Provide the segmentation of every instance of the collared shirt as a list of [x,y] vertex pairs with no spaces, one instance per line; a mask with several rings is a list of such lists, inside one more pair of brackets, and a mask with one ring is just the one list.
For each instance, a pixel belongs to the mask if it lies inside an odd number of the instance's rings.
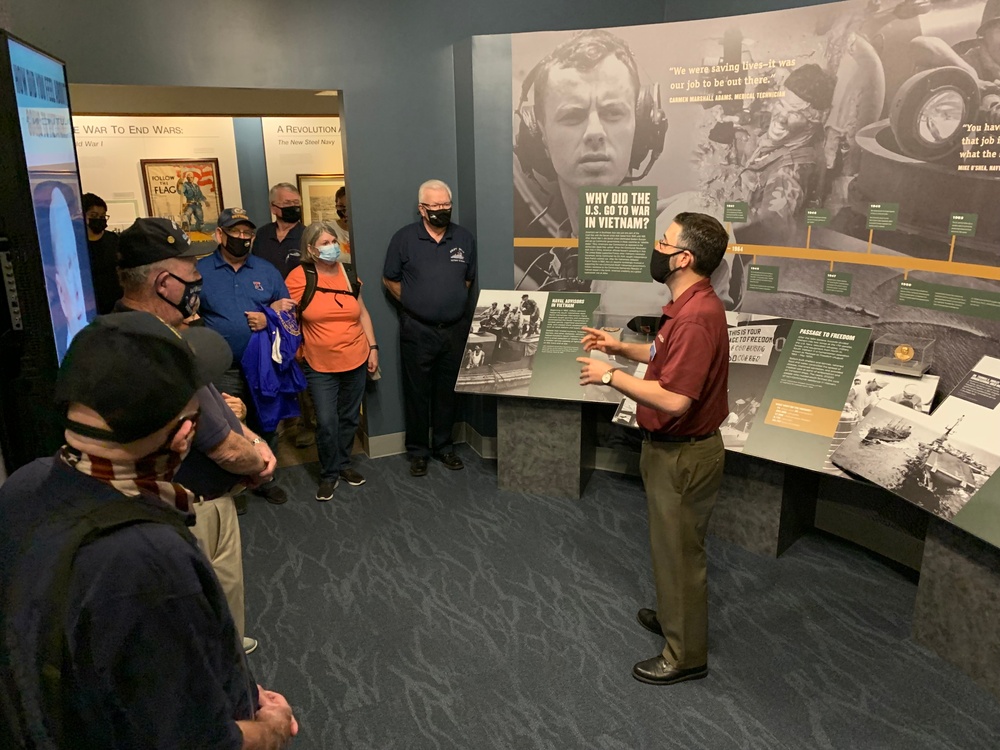
[[651,349],[651,357],[644,379],[657,381],[664,389],[690,398],[693,402],[687,412],[677,418],[640,404],[637,410],[638,425],[651,432],[679,436],[700,436],[710,434],[722,424],[728,415],[728,387],[729,339],[724,306],[712,288],[709,279],[702,279],[690,287],[677,299],[662,308],[664,317]]
[[267,261],[276,267],[284,279],[295,268],[299,266],[301,259],[301,240],[304,230],[304,225],[300,222],[291,228],[283,240],[279,242],[277,236],[278,228],[276,222],[271,222],[257,231],[252,250],[252,254]]
[[204,279],[199,314],[207,327],[220,333],[230,345],[235,362],[239,362],[250,339],[251,333],[245,312],[259,312],[262,307],[289,296],[281,273],[268,261],[248,255],[237,271],[222,256],[221,249],[217,249],[213,254],[198,261],[198,269]]
[[457,322],[465,315],[469,292],[466,282],[475,281],[477,270],[476,240],[469,231],[453,223],[449,224],[442,238],[438,243],[429,234],[421,221],[406,226],[396,232],[389,244],[382,276],[391,281],[401,282],[401,302],[404,310],[423,322],[433,324]]

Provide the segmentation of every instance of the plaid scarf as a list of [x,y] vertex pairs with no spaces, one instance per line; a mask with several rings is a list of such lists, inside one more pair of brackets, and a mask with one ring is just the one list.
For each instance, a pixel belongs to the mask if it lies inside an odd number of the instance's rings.
[[179,484],[170,481],[181,461],[181,456],[173,451],[158,451],[135,462],[110,460],[84,453],[65,444],[60,450],[59,457],[71,468],[108,484],[123,494],[130,497],[144,496],[157,499],[183,512],[192,512],[192,503],[199,499],[197,495]]

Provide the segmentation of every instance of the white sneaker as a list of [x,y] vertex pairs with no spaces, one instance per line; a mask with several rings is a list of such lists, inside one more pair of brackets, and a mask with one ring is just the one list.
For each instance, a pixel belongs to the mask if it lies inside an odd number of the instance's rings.
[[242,644],[246,654],[248,655],[252,653],[257,649],[259,644],[257,640],[249,637],[243,637]]

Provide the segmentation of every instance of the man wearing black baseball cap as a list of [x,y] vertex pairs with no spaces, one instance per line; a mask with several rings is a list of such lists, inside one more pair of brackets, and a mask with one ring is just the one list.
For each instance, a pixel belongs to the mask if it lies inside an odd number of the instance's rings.
[[[276,461],[268,445],[243,425],[217,389],[209,383],[198,390],[201,418],[193,449],[178,471],[179,480],[207,501],[195,504],[198,522],[194,530],[213,566],[226,594],[239,631],[243,636],[245,623],[241,540],[233,494],[241,484],[255,485],[272,477]],[[119,275],[125,294],[114,309],[118,312],[140,310],[156,315],[177,328],[199,310],[202,280],[195,264],[197,252],[181,229],[168,219],[141,218],[121,234]],[[215,335],[216,344],[231,360],[231,352],[225,342]],[[248,654],[258,643],[251,638],[245,638]]]
[[204,329],[179,332],[149,313],[133,312],[99,317],[75,337],[60,368],[55,396],[65,415],[65,444],[54,457],[37,460],[14,473],[0,489],[0,589],[6,594],[0,603],[0,746],[133,748],[138,747],[243,747],[255,739],[272,741],[259,746],[281,747],[298,729],[287,701],[278,694],[254,688],[223,591],[190,531],[195,493],[175,480],[174,471],[192,445],[199,420],[199,391],[230,364],[217,335]]

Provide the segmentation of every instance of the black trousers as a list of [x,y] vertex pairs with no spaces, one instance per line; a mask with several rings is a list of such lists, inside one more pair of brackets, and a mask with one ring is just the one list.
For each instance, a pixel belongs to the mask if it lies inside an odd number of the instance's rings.
[[459,397],[454,391],[463,356],[467,334],[467,325],[464,320],[448,326],[436,327],[421,322],[403,312],[400,317],[400,346],[406,434],[406,450],[409,458],[427,457],[432,454],[448,453],[452,450],[452,433]]

